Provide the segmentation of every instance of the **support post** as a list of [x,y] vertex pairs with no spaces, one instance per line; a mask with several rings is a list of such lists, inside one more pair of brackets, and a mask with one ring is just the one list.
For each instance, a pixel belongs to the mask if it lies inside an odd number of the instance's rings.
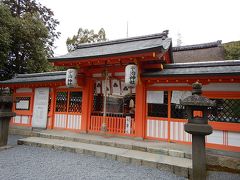
[[135,125],[136,130],[136,134],[135,132],[136,137],[143,139],[144,137],[144,133],[145,133],[144,129],[144,125],[146,110],[146,103],[145,99],[146,99],[145,87],[145,83],[143,82],[139,83],[138,83],[136,87],[136,100],[135,107],[136,105],[135,117],[135,121],[136,127]]
[[102,133],[106,133],[107,131],[106,116],[106,111],[107,105],[106,107],[107,101],[107,84],[108,76],[108,72],[106,69],[104,72],[105,79],[104,90],[105,90],[104,97],[104,101],[103,106],[104,104],[103,109],[103,121],[101,127],[101,131]]
[[93,94],[93,84],[92,79],[88,78],[90,79],[86,79],[86,83],[84,83],[82,90],[82,113],[81,128],[81,132],[86,133],[87,133],[88,127],[88,121],[91,115],[92,98]]
[[194,169],[193,174],[194,180],[200,179],[198,180],[206,179],[206,160],[205,143],[205,136],[199,135],[194,135],[193,133],[192,138],[192,151],[193,169]]

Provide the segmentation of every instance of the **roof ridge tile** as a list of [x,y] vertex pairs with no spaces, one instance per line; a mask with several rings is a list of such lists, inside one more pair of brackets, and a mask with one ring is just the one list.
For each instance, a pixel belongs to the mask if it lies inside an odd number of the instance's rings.
[[220,46],[222,41],[220,40],[216,41],[207,43],[195,44],[191,45],[177,46],[173,47],[173,52],[182,51],[190,50],[201,49],[216,47],[219,47]]

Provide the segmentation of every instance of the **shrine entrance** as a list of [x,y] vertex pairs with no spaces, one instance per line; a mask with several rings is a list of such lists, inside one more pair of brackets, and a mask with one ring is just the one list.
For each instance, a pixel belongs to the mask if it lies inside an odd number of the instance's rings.
[[60,88],[56,90],[55,104],[54,115],[54,119],[53,128],[56,129],[81,130],[81,119],[82,107],[82,93],[81,89],[60,89]]
[[[135,88],[130,88],[125,85],[124,79],[120,79],[110,78],[106,81],[101,79],[95,79],[94,85],[94,89],[93,94],[90,122],[88,128],[89,132],[100,132],[101,128],[104,118],[104,96],[106,96],[106,108],[105,121],[107,128],[106,134],[114,134],[128,136],[135,136]],[[107,83],[105,86],[105,81]]]

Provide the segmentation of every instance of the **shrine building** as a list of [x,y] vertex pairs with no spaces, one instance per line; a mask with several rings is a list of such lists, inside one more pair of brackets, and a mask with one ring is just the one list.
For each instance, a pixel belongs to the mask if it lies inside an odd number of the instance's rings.
[[[215,101],[217,106],[212,109],[212,114],[209,118],[209,123],[213,128],[213,133],[206,137],[207,147],[217,149],[240,152],[240,60],[226,60],[216,61],[205,59],[201,62],[190,62],[189,57],[186,63],[175,63],[173,53],[172,40],[168,36],[168,32],[164,31],[163,33],[96,43],[80,45],[77,49],[62,56],[50,58],[50,62],[57,66],[68,67],[68,71],[51,72],[28,74],[19,74],[12,79],[0,82],[0,87],[10,87],[18,102],[14,104],[13,110],[17,115],[10,122],[11,129],[15,127],[68,130],[80,133],[101,134],[103,130],[108,135],[150,140],[191,144],[191,135],[184,131],[184,125],[187,121],[183,106],[181,106],[179,100],[191,95],[192,83],[197,81],[203,84],[203,95]],[[132,65],[130,85],[126,81],[125,68]],[[183,51],[183,46],[173,49],[177,53]],[[185,62],[183,56],[180,62]]]

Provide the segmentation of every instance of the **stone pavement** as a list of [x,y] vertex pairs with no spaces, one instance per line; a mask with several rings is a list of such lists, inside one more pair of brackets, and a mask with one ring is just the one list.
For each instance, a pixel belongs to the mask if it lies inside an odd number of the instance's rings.
[[[86,154],[104,158],[111,159],[131,164],[140,165],[157,168],[161,170],[166,170],[187,178],[191,178],[191,146],[173,143],[144,141],[124,138],[120,138],[105,136],[99,136],[87,134],[82,134],[65,131],[47,130],[38,132],[34,131],[34,135],[39,137],[30,137],[25,139],[19,140],[19,144],[23,144],[28,145],[44,147],[54,149]],[[228,170],[233,170],[239,172],[239,164],[240,162],[237,153],[229,153],[234,157],[215,155],[208,155],[208,161],[209,167],[213,168]]]

